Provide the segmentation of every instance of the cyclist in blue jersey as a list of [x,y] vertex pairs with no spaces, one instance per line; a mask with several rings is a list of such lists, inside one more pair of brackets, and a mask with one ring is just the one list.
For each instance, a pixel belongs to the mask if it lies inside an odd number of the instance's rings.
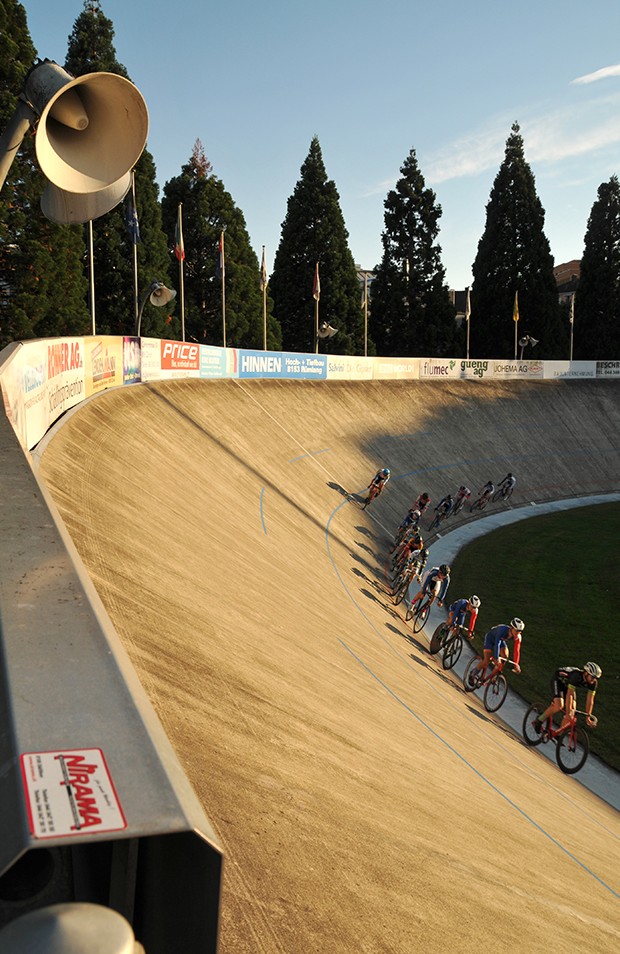
[[444,563],[439,566],[435,567],[428,571],[424,578],[421,588],[412,601],[411,606],[415,605],[423,597],[429,595],[431,598],[431,603],[437,600],[437,605],[441,607],[446,596],[450,581],[450,576],[451,568]]
[[477,595],[473,595],[469,598],[464,598],[456,601],[449,606],[447,623],[449,628],[453,625],[464,625],[467,614],[469,613],[469,623],[465,634],[470,640],[473,639],[474,628],[481,603],[480,599]]
[[493,658],[503,668],[504,662],[510,655],[508,641],[512,640],[514,644],[514,668],[516,673],[520,673],[521,669],[519,664],[522,635],[525,625],[521,619],[514,617],[510,624],[501,624],[492,628],[486,633],[483,646],[483,658],[470,672],[470,682],[474,683],[476,679],[476,670],[481,670],[484,675]]

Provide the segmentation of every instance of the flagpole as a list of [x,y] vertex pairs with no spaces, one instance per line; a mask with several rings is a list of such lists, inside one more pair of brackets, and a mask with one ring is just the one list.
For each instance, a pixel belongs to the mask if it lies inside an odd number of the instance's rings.
[[470,294],[470,290],[469,285],[466,290],[467,294],[466,303],[466,310],[465,314],[466,320],[466,357],[469,361],[470,353],[470,323],[471,313]]
[[181,313],[182,335],[182,341],[185,342],[185,321],[184,298],[184,251],[182,235],[182,203],[179,203],[178,208],[178,219],[179,239],[181,243],[182,249],[178,256],[179,260],[179,275],[180,295]]
[[364,356],[367,357],[368,322],[368,275],[367,271],[364,271]]
[[573,342],[574,320],[574,304],[575,294],[574,290],[571,296],[570,319],[570,360],[572,363],[573,357]]
[[93,230],[92,220],[89,220],[89,272],[90,294],[91,320],[91,327],[93,337],[96,333],[95,328],[95,301],[94,278],[94,253]]
[[222,229],[220,240],[221,266],[222,296],[222,314],[223,336],[223,346],[225,349],[227,345],[226,336],[226,327],[225,304],[225,260],[224,237],[224,232]]
[[319,354],[319,309],[320,287],[319,264],[317,260],[315,268],[315,273],[313,287],[313,295],[315,302],[315,353]]
[[267,351],[267,310],[266,306],[267,288],[265,258],[265,247],[263,244],[262,251],[261,276],[261,284],[263,300],[263,350]]
[[[133,261],[134,283],[134,319],[135,317],[134,327],[138,327],[139,309],[138,269],[137,260],[137,241],[134,233],[133,240]],[[135,215],[137,209],[136,205],[135,184],[135,170],[132,170],[131,175],[132,207]]]

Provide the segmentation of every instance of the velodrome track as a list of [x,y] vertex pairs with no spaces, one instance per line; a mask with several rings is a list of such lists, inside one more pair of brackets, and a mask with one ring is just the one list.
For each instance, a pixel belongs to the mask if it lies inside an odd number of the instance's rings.
[[[596,954],[620,949],[620,818],[617,812],[525,745],[465,694],[425,651],[426,639],[412,636],[382,589],[387,540],[415,495],[426,488],[435,499],[464,480],[473,488],[512,469],[520,478],[512,503],[618,491],[620,381],[351,383],[187,380],[121,388],[91,401],[69,417],[42,453],[41,470],[95,584],[225,851],[221,944],[223,954],[254,952],[430,952],[586,950]],[[366,514],[342,493],[361,491],[379,465],[389,464],[394,476],[380,500]],[[525,617],[524,665],[528,638],[544,638],[517,595],[505,614]]]

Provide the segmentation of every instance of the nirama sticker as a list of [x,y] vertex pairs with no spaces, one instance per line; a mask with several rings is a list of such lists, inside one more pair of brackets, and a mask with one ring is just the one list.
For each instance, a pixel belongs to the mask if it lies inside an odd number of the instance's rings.
[[101,749],[96,748],[21,754],[21,768],[26,797],[30,831],[36,838],[52,838],[121,830],[126,828],[127,824]]

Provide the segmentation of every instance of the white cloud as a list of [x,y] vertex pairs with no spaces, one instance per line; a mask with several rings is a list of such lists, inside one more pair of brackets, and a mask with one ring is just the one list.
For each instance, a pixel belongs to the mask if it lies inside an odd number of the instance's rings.
[[617,65],[605,67],[594,72],[577,78],[571,81],[571,85],[583,85],[592,83],[609,77],[620,76],[620,64]]
[[[600,152],[606,148],[620,143],[620,93],[603,98],[526,118],[520,124],[520,132],[524,140],[525,156],[528,162],[555,163]],[[505,144],[515,117],[506,115],[495,117],[486,127],[454,141],[438,153],[430,156],[421,163],[422,171],[430,185],[454,179],[475,176],[491,168],[497,169],[503,160]]]

